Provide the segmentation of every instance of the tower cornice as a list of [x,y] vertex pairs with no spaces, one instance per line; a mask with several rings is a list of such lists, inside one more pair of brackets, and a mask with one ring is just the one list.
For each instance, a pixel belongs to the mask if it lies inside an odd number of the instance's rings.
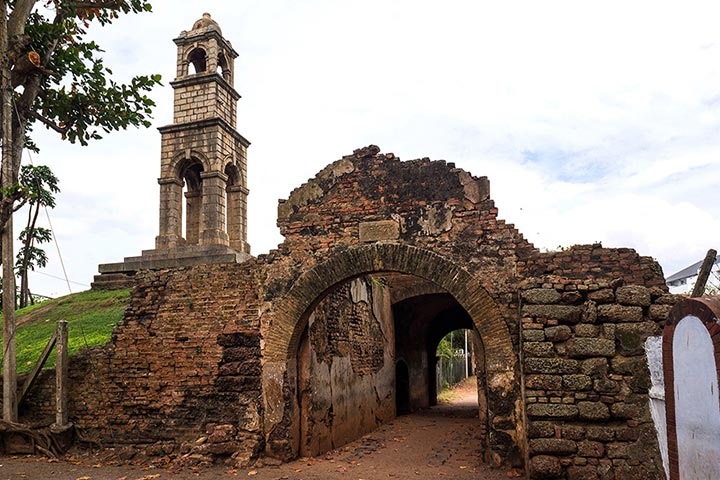
[[192,131],[194,129],[201,129],[210,127],[219,126],[233,137],[237,141],[246,148],[250,146],[250,142],[226,121],[218,117],[182,123],[176,123],[160,127],[158,127],[158,131],[162,134],[167,134],[171,133]]
[[195,74],[169,82],[174,89],[208,83],[215,82],[223,86],[228,90],[235,101],[239,100],[241,96],[230,83],[225,80],[220,74],[213,72],[211,73],[203,73]]

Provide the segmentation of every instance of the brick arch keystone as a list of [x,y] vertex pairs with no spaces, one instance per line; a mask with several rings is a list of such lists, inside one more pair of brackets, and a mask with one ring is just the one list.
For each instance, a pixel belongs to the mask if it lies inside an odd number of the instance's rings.
[[268,332],[264,354],[266,361],[283,362],[294,358],[300,337],[307,321],[306,312],[312,308],[329,289],[347,279],[374,272],[391,271],[415,275],[431,281],[451,294],[470,316],[485,346],[488,371],[514,371],[516,360],[509,330],[495,302],[479,281],[460,265],[437,253],[413,246],[394,243],[375,243],[332,252],[327,259],[301,275],[295,282],[286,296],[282,298],[276,306],[274,320]]

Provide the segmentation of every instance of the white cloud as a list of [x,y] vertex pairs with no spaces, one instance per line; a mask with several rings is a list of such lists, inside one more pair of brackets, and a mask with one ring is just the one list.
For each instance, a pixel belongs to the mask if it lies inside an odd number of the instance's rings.
[[[406,159],[428,157],[450,161],[478,176],[489,175],[499,212],[540,248],[599,241],[609,246],[629,246],[659,259],[668,274],[700,259],[720,234],[720,217],[715,184],[719,177],[720,71],[716,61],[720,47],[720,4],[709,1],[669,2],[548,2],[404,1],[259,1],[183,0],[155,3],[155,14],[124,17],[117,25],[96,30],[109,65],[122,79],[136,73],[163,73],[165,87],[156,91],[155,128],[172,121],[171,82],[175,73],[175,46],[171,40],[209,10],[241,56],[236,60],[236,87],[243,97],[238,105],[238,130],[252,142],[249,152],[250,211],[249,234],[254,253],[263,253],[282,241],[275,227],[276,202],[331,162],[371,142]],[[70,147],[44,134],[36,163],[51,163],[63,183],[55,227],[75,280],[88,283],[98,263],[117,261],[153,246],[157,220],[157,177],[159,170],[159,133],[154,129],[112,135],[88,148]],[[38,277],[38,289],[61,290]]]

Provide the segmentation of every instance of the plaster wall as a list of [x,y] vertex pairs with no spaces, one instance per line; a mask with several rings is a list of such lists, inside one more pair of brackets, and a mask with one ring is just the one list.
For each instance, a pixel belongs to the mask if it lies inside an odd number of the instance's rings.
[[718,394],[718,379],[713,342],[706,326],[696,316],[687,316],[677,324],[673,339],[674,393],[679,470],[682,478],[720,478],[720,398]]
[[393,324],[388,287],[374,277],[360,277],[346,283],[331,293],[316,306],[308,319],[308,331],[299,349],[299,377],[301,432],[300,454],[306,456],[317,455],[338,447],[371,431],[395,417],[394,378],[394,341]]

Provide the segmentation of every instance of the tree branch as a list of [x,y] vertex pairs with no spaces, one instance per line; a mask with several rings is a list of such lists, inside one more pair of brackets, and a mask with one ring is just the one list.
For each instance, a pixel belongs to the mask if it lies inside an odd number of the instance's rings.
[[96,8],[107,9],[111,9],[115,10],[120,8],[120,3],[116,1],[107,1],[103,2],[69,2],[64,5],[69,8],[80,9]]
[[69,129],[69,126],[61,127],[54,123],[54,122],[35,111],[31,111],[30,113],[32,117],[41,122],[51,129],[61,134],[66,134]]
[[22,198],[19,203],[15,206],[13,208],[13,212],[16,212],[22,208],[27,202],[28,201],[27,197],[23,198]]
[[23,35],[27,21],[27,20],[37,0],[16,0],[14,7],[8,19],[8,34],[10,38],[16,35]]

